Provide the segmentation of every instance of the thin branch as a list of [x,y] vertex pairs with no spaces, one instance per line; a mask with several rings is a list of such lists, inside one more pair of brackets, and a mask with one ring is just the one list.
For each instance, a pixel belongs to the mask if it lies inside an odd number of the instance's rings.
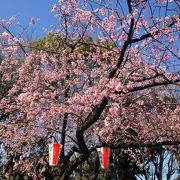
[[142,85],[143,86],[138,86],[128,89],[129,92],[133,92],[146,89],[153,87],[160,86],[164,85],[173,84],[180,82],[180,79],[178,79],[174,81],[168,81],[154,82],[154,81],[148,84]]
[[[14,36],[9,29],[5,27],[1,22],[0,25],[0,26],[11,35],[12,38],[14,38]],[[21,43],[19,42],[17,42],[19,46],[22,50],[25,55],[28,56],[28,55],[25,50]]]
[[[153,37],[152,33],[148,33],[146,34],[145,34],[141,36],[138,38],[133,39],[132,38],[131,43],[133,43],[139,42],[146,39],[150,37]],[[175,23],[176,19],[174,18],[172,22],[167,26],[168,28],[172,27]],[[154,32],[154,35],[158,35],[160,31],[161,30],[156,30],[158,31]],[[162,30],[164,30],[163,28]]]

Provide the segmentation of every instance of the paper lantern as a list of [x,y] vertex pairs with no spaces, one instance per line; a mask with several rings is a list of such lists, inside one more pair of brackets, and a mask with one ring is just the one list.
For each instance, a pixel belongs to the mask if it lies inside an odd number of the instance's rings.
[[62,146],[61,144],[56,144],[53,143],[49,144],[49,165],[52,166],[56,166],[57,165],[59,156]]
[[108,147],[100,147],[102,148],[97,148],[98,155],[101,167],[102,168],[104,169],[104,175],[106,175],[106,172],[108,168],[109,162],[110,148]]

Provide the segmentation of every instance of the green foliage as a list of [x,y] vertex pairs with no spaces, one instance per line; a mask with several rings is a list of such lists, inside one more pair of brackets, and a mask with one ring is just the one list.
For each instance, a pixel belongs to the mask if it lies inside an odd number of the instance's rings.
[[115,173],[113,169],[112,168],[111,164],[112,162],[110,161],[109,167],[106,173],[106,175],[104,175],[104,171],[100,166],[99,162],[99,158],[97,156],[97,151],[93,151],[88,159],[88,162],[86,161],[79,166],[78,167],[74,172],[73,176],[69,179],[74,180],[74,179],[83,180],[89,180],[93,179],[100,180],[105,180],[114,179],[115,177]]
[[84,40],[87,44],[87,45],[85,45],[80,46],[80,51],[85,52],[90,52],[91,48],[91,45],[88,45],[88,44],[88,43],[92,43],[93,41],[94,40],[90,37],[85,37]]
[[65,44],[63,40],[60,35],[54,33],[50,33],[49,35],[48,33],[48,36],[41,38],[33,42],[32,42],[30,46],[33,51],[43,50],[51,52],[49,51],[56,51],[60,49],[65,48]]

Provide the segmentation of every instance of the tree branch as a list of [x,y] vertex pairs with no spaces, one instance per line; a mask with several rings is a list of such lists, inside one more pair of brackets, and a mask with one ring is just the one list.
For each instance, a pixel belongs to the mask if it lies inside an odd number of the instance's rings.
[[[140,38],[131,39],[131,43],[134,43],[139,42],[146,39],[150,37],[153,37],[152,33],[148,33],[146,34],[139,37]],[[175,23],[176,19],[172,19],[174,20],[167,26],[168,28],[172,27]],[[160,30],[156,30],[158,31],[154,32],[154,35],[158,35],[160,32]]]
[[143,86],[138,86],[128,89],[129,92],[133,92],[146,89],[153,87],[165,85],[172,84],[180,82],[180,79],[178,79],[174,81],[168,81],[154,82],[154,81],[148,84],[142,85]]

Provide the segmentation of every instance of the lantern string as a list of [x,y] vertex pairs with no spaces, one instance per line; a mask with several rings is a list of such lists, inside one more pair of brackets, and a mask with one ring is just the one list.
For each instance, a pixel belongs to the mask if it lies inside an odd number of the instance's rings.
[[106,176],[107,170],[108,169],[104,169],[104,178]]

